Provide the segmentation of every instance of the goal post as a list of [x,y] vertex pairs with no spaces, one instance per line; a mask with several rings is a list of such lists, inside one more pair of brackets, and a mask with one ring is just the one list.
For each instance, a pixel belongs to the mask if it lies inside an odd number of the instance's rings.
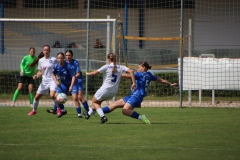
[[[28,54],[30,46],[36,48],[36,57],[42,50],[43,45],[48,44],[51,48],[51,55],[55,57],[59,51],[64,53],[70,49],[73,51],[73,58],[78,60],[80,64],[81,70],[85,71],[97,69],[106,63],[107,53],[112,52],[116,53],[116,33],[117,21],[108,17],[107,19],[32,19],[10,18],[0,18],[1,25],[0,28],[4,30],[1,34],[0,48],[4,49],[4,53],[0,55],[0,67],[2,72],[14,72],[14,75],[3,73],[6,79],[0,87],[1,87],[0,95],[5,94],[12,95],[17,87],[17,80],[19,76],[18,71],[20,70],[19,65],[23,57]],[[25,89],[21,89],[20,99],[16,101],[16,106],[26,106],[29,104],[27,96],[28,91],[25,83]],[[91,95],[96,91],[96,87],[89,92],[89,87],[86,81],[85,86],[85,95]],[[95,48],[96,42],[98,38],[104,47],[102,48]],[[40,105],[48,106],[53,102],[48,98],[49,100],[45,99],[46,103]],[[54,48],[53,45],[56,42],[60,42],[61,46],[60,48]],[[0,106],[9,105],[10,97],[6,102],[0,103]],[[39,82],[37,82],[35,86],[34,92],[36,92]],[[99,79],[99,84],[95,84],[97,88],[101,85]],[[24,95],[27,98],[21,98],[22,95]],[[83,78],[87,81],[87,76]],[[73,106],[67,102],[67,105]]]

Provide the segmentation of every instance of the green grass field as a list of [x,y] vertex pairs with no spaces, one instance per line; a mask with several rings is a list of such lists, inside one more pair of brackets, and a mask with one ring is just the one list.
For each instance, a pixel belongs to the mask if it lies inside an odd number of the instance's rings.
[[172,159],[215,160],[240,159],[240,109],[220,108],[139,108],[135,110],[142,114],[146,114],[152,124],[151,125],[143,124],[141,121],[122,115],[120,108],[112,113],[106,115],[109,121],[104,124],[100,124],[100,118],[92,116],[89,120],[81,119],[77,118],[76,112],[74,108],[67,108],[68,114],[60,118],[56,118],[56,115],[50,114],[46,112],[44,107],[39,107],[37,115],[33,116],[26,116],[31,109],[30,107],[18,107],[12,108],[4,107],[0,107],[0,160],[26,160],[30,159],[43,160],[80,160],[82,159],[87,160],[91,159],[98,160],[152,160],[156,159],[167,160]]

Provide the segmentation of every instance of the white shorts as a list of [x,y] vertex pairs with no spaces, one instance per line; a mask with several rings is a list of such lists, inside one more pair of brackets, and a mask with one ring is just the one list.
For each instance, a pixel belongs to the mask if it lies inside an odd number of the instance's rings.
[[49,90],[52,91],[56,91],[58,86],[57,85],[55,82],[56,81],[50,80],[52,81],[42,81],[38,88],[37,93],[40,94],[48,95],[49,94]]
[[95,97],[97,101],[106,101],[112,99],[115,95],[116,97],[116,95],[118,91],[115,90],[111,91],[109,89],[101,88],[99,89],[98,89],[94,96]]

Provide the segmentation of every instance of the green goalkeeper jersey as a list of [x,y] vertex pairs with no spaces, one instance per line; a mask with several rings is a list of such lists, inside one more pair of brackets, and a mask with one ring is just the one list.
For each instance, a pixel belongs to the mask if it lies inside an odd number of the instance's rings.
[[29,67],[29,65],[38,57],[34,56],[32,56],[28,55],[24,56],[20,64],[21,73],[23,70],[24,74],[25,75],[31,77],[35,74],[36,68],[37,65],[36,65],[33,67]]

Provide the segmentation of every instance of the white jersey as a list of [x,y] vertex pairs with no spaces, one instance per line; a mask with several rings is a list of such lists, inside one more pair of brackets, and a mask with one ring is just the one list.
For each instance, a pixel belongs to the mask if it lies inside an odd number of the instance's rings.
[[42,72],[42,81],[53,81],[52,77],[52,73],[54,65],[57,63],[57,59],[55,57],[51,57],[51,56],[47,59],[44,57],[39,60],[38,66],[38,70],[41,70]]
[[121,78],[122,73],[127,71],[128,70],[130,69],[125,66],[120,65],[116,65],[117,71],[118,72],[113,74],[112,71],[114,66],[112,62],[111,64],[108,64],[103,66],[99,69],[97,70],[101,73],[103,73],[104,71],[103,83],[100,89],[107,89],[109,91],[114,92],[118,92],[118,89]]

